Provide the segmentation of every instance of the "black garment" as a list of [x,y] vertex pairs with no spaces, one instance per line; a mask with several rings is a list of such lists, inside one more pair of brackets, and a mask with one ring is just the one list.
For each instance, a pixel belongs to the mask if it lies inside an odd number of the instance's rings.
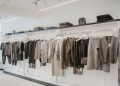
[[66,69],[66,48],[67,40],[65,39],[64,38],[63,43],[62,50],[63,48],[62,54],[63,52],[62,61],[62,69]]
[[25,43],[25,59],[28,59],[29,55],[30,47],[29,48],[30,44],[30,41],[29,41]]
[[1,43],[2,56],[2,62],[4,65],[6,61],[5,50],[5,43]]
[[35,61],[34,57],[35,53],[35,48],[37,41],[31,41],[29,45],[29,61],[30,67],[34,68],[35,66]]
[[83,58],[87,58],[88,45],[89,39],[80,39],[82,40],[78,40],[76,43],[77,48],[76,46],[77,49],[75,50],[77,50],[76,55],[77,53],[76,58],[76,63],[78,68],[83,68],[84,66],[84,64],[81,64],[81,59]]
[[31,40],[30,44],[29,48],[30,46],[29,57],[29,63],[35,63],[34,60],[34,48],[35,42],[34,41],[32,42]]
[[[88,60],[86,59],[87,57],[88,45],[89,39],[82,39],[80,40],[76,40],[76,44],[74,45],[76,49],[75,51],[76,55],[75,54],[74,62],[73,73],[76,74],[83,74],[83,70],[84,66],[85,65],[88,63],[84,64],[82,63],[82,59],[84,59]],[[86,61],[86,62],[87,62],[88,61]]]
[[24,45],[23,41],[20,45],[20,60],[23,60],[24,56],[23,55],[24,49]]

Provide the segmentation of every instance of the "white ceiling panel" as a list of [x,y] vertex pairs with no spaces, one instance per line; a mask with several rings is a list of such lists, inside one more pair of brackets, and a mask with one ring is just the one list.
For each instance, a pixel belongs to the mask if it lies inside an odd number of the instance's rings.
[[[34,10],[37,8],[39,9],[43,9],[49,7],[59,4],[63,3],[67,1],[71,1],[70,0],[0,0],[0,4],[3,5],[10,5],[20,8],[20,7],[25,9]],[[38,2],[37,6],[33,3],[36,1]]]
[[33,4],[33,0],[10,0],[10,3],[8,4],[15,6],[27,9],[31,10],[29,9],[34,10],[35,9],[35,5]]
[[55,5],[59,3],[58,0],[46,0],[49,8],[49,6],[51,6]]
[[[23,15],[27,14],[25,15],[36,15],[36,13],[39,13],[41,9],[42,10],[43,10],[47,8],[54,7],[54,6],[57,7],[55,6],[66,2],[72,1],[74,0],[0,0],[0,13],[4,13],[3,14],[5,13],[12,14],[10,13],[14,14],[18,15],[18,14]],[[36,4],[34,3],[37,2]]]

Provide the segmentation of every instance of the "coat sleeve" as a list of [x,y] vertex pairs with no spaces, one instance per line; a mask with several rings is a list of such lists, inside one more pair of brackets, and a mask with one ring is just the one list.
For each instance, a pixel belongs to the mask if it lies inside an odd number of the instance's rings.
[[115,38],[115,41],[113,45],[115,46],[113,46],[114,48],[113,54],[114,53],[113,63],[116,63],[118,58],[119,46],[118,40],[119,39]]

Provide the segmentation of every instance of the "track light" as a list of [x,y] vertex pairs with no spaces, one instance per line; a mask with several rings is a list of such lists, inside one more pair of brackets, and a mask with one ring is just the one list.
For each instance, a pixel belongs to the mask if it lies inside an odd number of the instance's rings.
[[63,3],[58,4],[47,8],[41,10],[38,12],[41,12],[52,9],[58,7],[72,3],[76,1],[80,1],[78,0],[71,0],[67,1]]

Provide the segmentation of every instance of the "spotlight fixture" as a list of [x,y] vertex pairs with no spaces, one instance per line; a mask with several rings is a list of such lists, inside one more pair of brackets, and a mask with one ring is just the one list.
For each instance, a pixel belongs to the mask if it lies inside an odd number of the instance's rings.
[[[41,0],[34,0],[32,3],[34,4],[36,8],[38,8],[38,4],[39,4]],[[46,0],[42,0],[45,6],[47,6],[47,1]]]

